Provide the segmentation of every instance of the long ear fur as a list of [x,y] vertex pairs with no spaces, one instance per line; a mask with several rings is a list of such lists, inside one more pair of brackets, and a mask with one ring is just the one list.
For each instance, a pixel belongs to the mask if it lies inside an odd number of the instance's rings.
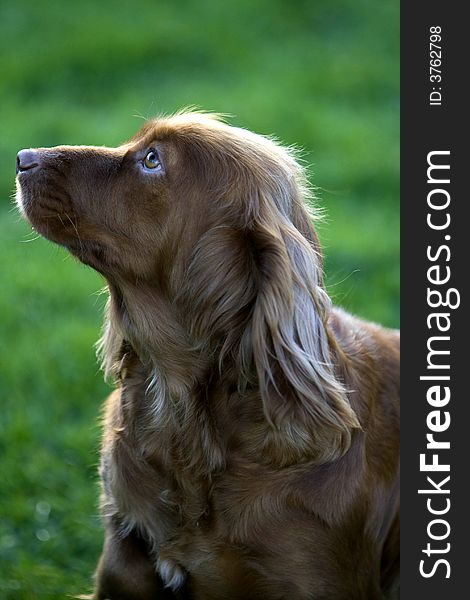
[[337,458],[347,451],[351,442],[351,429],[361,427],[349,403],[346,390],[335,372],[335,358],[331,336],[327,327],[330,301],[323,286],[322,275],[322,262],[317,238],[307,212],[301,201],[302,189],[291,179],[284,189],[277,188],[276,196],[269,188],[258,192],[254,203],[255,209],[250,235],[257,259],[259,286],[250,327],[252,358],[257,374],[266,418],[272,426],[272,434],[267,443],[283,462],[298,460],[301,456],[323,462]]

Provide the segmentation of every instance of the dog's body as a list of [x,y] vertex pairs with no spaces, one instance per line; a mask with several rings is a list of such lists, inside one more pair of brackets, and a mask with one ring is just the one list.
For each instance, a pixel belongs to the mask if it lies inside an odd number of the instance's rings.
[[19,153],[19,204],[38,231],[67,248],[106,277],[111,291],[106,326],[100,347],[105,369],[119,384],[106,405],[101,471],[106,540],[97,575],[96,599],[295,600],[372,600],[397,597],[399,542],[398,507],[398,417],[399,335],[331,308],[323,287],[318,240],[302,202],[306,192],[301,170],[290,154],[269,140],[228,126],[204,115],[185,114],[149,123],[129,143],[116,149],[59,147]]
[[[356,387],[380,374],[355,408],[365,431],[355,433],[349,452],[340,460],[320,465],[299,462],[282,468],[269,464],[261,446],[270,433],[257,394],[242,396],[236,392],[236,382],[230,377],[215,377],[194,399],[200,413],[181,427],[177,424],[151,427],[147,407],[148,374],[132,351],[123,358],[124,386],[108,399],[103,455],[104,505],[108,513],[121,516],[108,521],[108,535],[118,540],[120,527],[145,532],[156,545],[160,571],[175,588],[189,572],[191,597],[205,599],[356,599],[379,599],[394,582],[398,566],[398,496],[396,444],[398,425],[397,407],[389,400],[397,397],[398,337],[335,312],[330,319],[350,371],[356,377]],[[114,587],[114,545],[102,560],[101,575],[103,598]],[[144,598],[151,598],[155,580]],[[132,583],[132,576],[123,579]]]

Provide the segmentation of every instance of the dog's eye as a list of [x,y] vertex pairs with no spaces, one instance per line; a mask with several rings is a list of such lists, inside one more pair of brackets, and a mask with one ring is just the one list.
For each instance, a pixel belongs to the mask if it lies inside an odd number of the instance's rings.
[[143,162],[144,166],[148,169],[156,169],[162,166],[161,165],[161,164],[157,153],[155,149],[150,149],[145,157]]

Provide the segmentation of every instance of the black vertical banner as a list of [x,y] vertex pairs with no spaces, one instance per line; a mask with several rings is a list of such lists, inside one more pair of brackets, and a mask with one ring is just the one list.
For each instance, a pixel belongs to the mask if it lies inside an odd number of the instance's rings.
[[465,3],[430,1],[421,3],[403,2],[401,6],[401,138],[402,374],[402,575],[401,598],[408,600],[423,598],[427,600],[470,597],[468,589],[470,528],[470,400],[468,380],[470,376],[470,316],[469,311],[470,239],[467,180],[470,176],[469,125],[467,92],[469,67],[465,64],[469,34],[468,20],[464,16]]

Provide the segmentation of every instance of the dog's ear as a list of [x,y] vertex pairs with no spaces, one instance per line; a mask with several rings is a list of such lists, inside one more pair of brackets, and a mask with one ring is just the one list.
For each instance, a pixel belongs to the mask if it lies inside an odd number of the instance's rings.
[[258,275],[258,290],[250,325],[252,361],[256,370],[266,418],[271,426],[272,436],[267,442],[283,462],[294,461],[302,456],[322,462],[337,458],[346,452],[350,445],[352,429],[360,426],[349,402],[344,384],[338,379],[333,339],[326,324],[331,304],[323,285],[322,262],[318,241],[307,212],[302,205],[299,189],[292,184],[287,191],[292,197],[281,202],[270,191],[258,192],[249,234],[256,259]]

